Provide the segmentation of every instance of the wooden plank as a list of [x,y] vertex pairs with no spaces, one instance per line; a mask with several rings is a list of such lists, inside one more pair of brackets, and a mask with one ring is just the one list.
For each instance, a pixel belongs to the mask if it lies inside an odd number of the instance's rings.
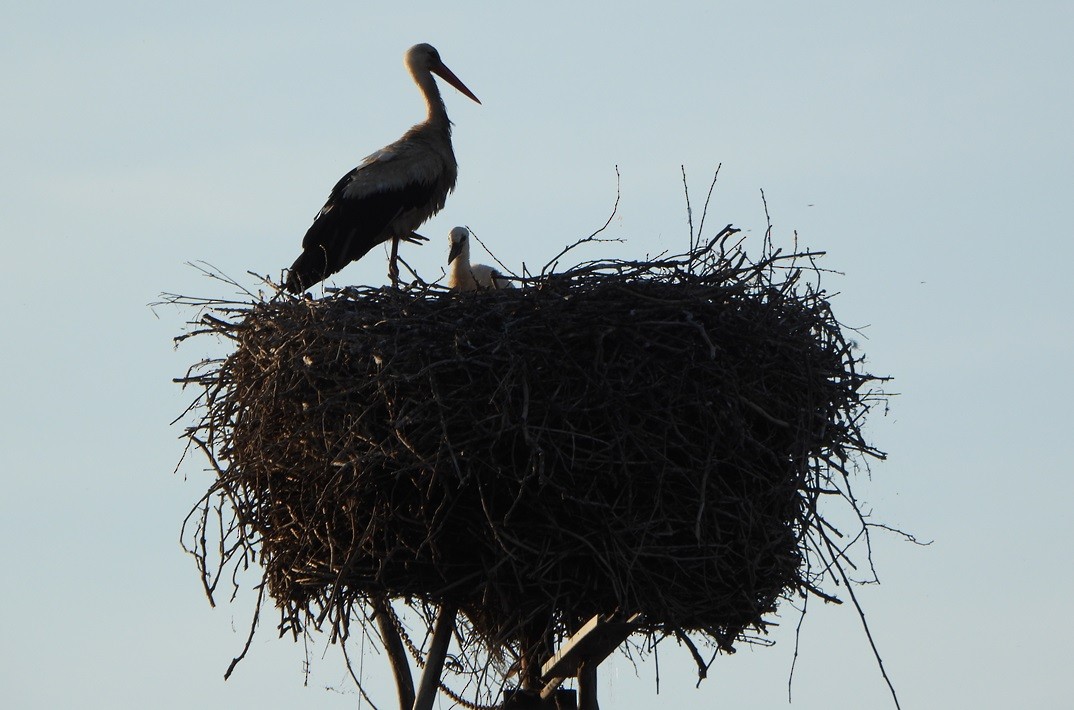
[[590,671],[587,680],[595,679],[596,667],[604,660],[638,628],[642,621],[642,614],[635,613],[631,615],[619,614],[599,615],[593,617],[565,642],[554,656],[542,666],[542,680],[546,682],[541,692],[541,698],[549,698],[566,678],[578,675],[580,667],[584,665]]
[[571,677],[576,675],[579,666],[583,660],[595,666],[599,664],[630,636],[640,625],[643,616],[637,613],[632,615],[616,614],[594,616],[564,643],[560,649],[542,668],[542,677],[546,680],[556,677]]

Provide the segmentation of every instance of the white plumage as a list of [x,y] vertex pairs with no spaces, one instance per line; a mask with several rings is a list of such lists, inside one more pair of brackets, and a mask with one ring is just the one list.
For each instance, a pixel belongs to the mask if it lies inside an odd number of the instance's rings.
[[448,281],[449,288],[458,291],[471,291],[475,290],[513,288],[510,280],[494,268],[484,264],[470,264],[469,232],[467,228],[459,226],[452,229],[450,233],[450,243]]

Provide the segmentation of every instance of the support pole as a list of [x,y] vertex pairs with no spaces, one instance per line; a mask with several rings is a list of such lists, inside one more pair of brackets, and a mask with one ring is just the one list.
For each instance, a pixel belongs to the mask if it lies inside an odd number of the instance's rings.
[[397,689],[401,710],[409,710],[414,706],[415,698],[415,693],[406,652],[396,625],[396,617],[388,599],[382,596],[372,598],[372,603],[379,630],[385,645],[385,649],[391,665]]
[[431,710],[439,685],[440,679],[452,634],[454,630],[457,611],[455,607],[450,605],[445,605],[440,607],[435,623],[432,637],[424,671],[420,680],[416,698],[413,704],[413,710]]
[[580,663],[577,674],[578,710],[599,710],[597,695],[597,678],[598,662],[587,661]]

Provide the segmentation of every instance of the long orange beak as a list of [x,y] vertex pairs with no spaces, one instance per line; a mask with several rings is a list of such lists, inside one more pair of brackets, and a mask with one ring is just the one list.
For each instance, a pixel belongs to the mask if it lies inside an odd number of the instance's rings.
[[474,101],[481,105],[479,100],[447,66],[440,62],[439,64],[430,68],[432,72],[439,76],[455,88]]

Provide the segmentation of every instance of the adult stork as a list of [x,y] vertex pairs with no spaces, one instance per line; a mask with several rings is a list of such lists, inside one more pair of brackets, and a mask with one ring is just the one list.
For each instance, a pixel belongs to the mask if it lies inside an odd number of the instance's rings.
[[510,280],[498,271],[486,264],[470,264],[469,230],[465,227],[457,226],[451,230],[449,237],[450,241],[448,285],[452,290],[465,291],[511,288]]
[[392,253],[389,272],[394,285],[398,280],[397,253],[399,241],[425,241],[413,231],[443,207],[456,182],[457,166],[451,143],[451,124],[433,74],[437,75],[474,101],[481,103],[443,62],[434,46],[422,43],[412,47],[405,53],[405,64],[424,97],[427,107],[427,118],[406,132],[400,139],[367,157],[337,183],[303,239],[303,250],[290,269],[285,284],[288,291],[299,293],[339,271],[352,261],[359,259],[377,245],[392,239]]

